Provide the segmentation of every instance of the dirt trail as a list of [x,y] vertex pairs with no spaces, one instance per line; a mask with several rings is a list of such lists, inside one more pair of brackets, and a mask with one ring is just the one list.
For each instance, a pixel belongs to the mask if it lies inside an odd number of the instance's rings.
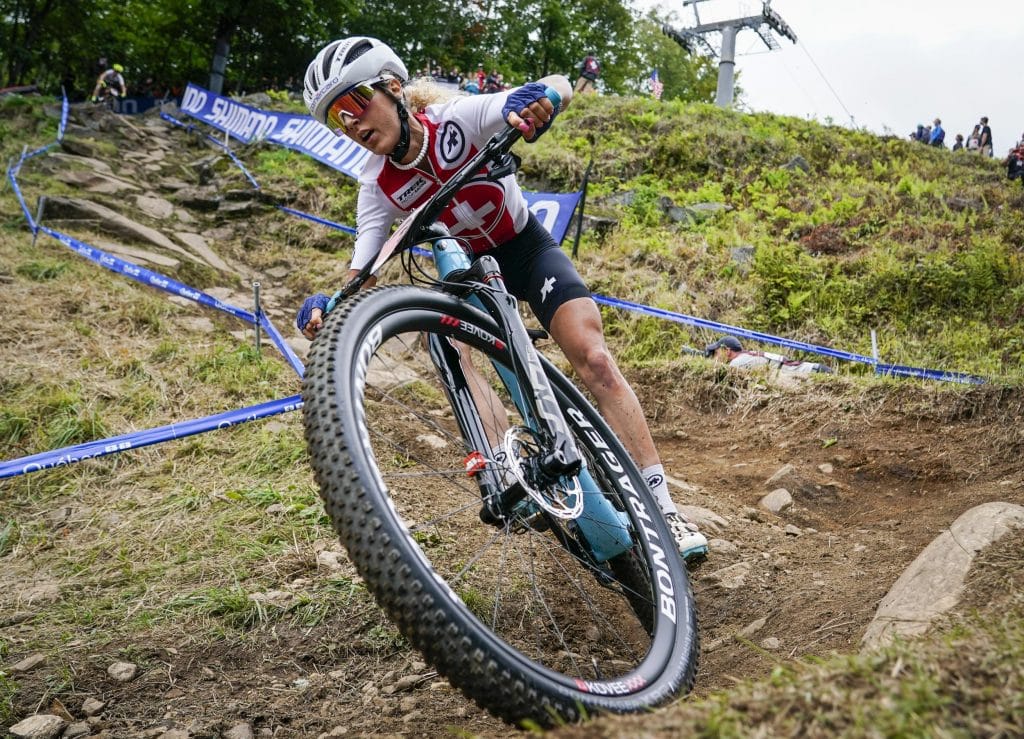
[[[780,660],[854,650],[880,599],[902,571],[938,532],[971,506],[997,499],[1024,504],[1024,470],[1021,437],[1014,424],[1022,402],[995,389],[946,394],[916,383],[870,387],[839,378],[779,389],[761,377],[721,373],[681,360],[674,366],[631,374],[650,418],[668,473],[686,485],[672,489],[678,503],[706,507],[725,522],[707,531],[716,540],[710,559],[692,576],[701,618],[704,650],[695,696],[727,688],[736,680],[764,676]],[[66,695],[67,708],[77,715],[83,695],[102,695],[109,706],[92,728],[96,736],[159,736],[172,725],[188,730],[192,736],[217,736],[243,720],[260,736],[315,737],[325,732],[368,734],[508,736],[513,731],[476,707],[431,673],[415,654],[397,646],[385,659],[359,652],[357,636],[378,620],[378,614],[351,615],[307,629],[278,625],[252,632],[245,643],[202,643],[174,630],[156,636],[140,658],[166,666],[130,683],[113,683],[105,672],[117,643],[98,656],[68,641],[64,660],[74,667],[74,692]],[[778,486],[788,489],[795,503],[777,517],[758,506],[761,497]],[[281,306],[298,304],[299,296],[264,285],[265,299]],[[43,693],[30,674],[23,679],[25,697]],[[793,470],[771,484],[767,481],[789,464]]]

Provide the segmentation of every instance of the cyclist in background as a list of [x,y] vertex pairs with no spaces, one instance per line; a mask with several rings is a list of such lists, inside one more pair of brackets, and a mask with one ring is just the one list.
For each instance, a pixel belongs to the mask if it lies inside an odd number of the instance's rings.
[[[424,79],[409,85],[407,68],[390,47],[373,37],[352,37],[328,43],[308,66],[303,95],[311,116],[339,135],[345,135],[374,154],[362,170],[357,205],[357,235],[348,279],[371,261],[389,235],[393,222],[430,198],[475,152],[507,125],[520,127],[531,143],[547,130],[557,113],[544,91],[549,86],[559,93],[564,107],[571,101],[572,89],[566,77],[555,75],[491,95],[455,96]],[[509,292],[527,302],[596,400],[602,414],[637,463],[667,519],[683,559],[697,562],[707,556],[707,540],[694,524],[685,519],[669,496],[664,470],[637,396],[621,373],[606,344],[600,312],[570,259],[529,209],[513,173],[496,182],[472,181],[447,206],[438,219],[476,254],[487,252],[498,261]],[[311,340],[320,330],[328,297],[320,293],[307,299],[297,315],[297,327]],[[471,366],[465,367],[480,389],[486,384]]]
[[108,94],[112,93],[116,96],[125,97],[127,93],[125,82],[123,75],[124,67],[120,64],[114,63],[112,67],[99,75],[91,97],[92,102],[99,102],[101,98],[99,93],[104,92],[103,98]]

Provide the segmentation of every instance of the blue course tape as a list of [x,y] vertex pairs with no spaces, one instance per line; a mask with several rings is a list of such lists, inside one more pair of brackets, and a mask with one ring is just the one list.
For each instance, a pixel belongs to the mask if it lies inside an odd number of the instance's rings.
[[888,364],[876,364],[876,374],[900,377],[906,377],[958,383],[963,384],[984,384],[988,381],[984,377],[963,373]]
[[304,375],[304,365],[266,315],[261,311],[259,315],[259,321],[260,325],[268,334],[275,345],[301,379]]
[[301,396],[295,395],[290,397],[180,423],[174,423],[161,427],[67,447],[0,463],[0,479],[66,465],[87,459],[100,457],[209,431],[217,430],[302,408]]
[[65,134],[70,106],[65,93],[62,98],[61,118],[57,134],[57,141],[62,142]]
[[24,154],[16,163],[9,167],[7,172],[8,178],[15,196],[19,203],[26,219],[33,234],[37,233],[38,227],[26,203],[19,186],[16,177],[25,158]]
[[80,255],[111,271],[124,275],[141,283],[230,314],[252,324],[257,322],[254,314],[221,301],[207,294],[186,285],[171,278],[121,259],[72,237],[45,227],[38,227],[42,232],[54,238]]
[[277,206],[280,210],[293,215],[348,233],[352,235],[357,235],[357,230],[351,227],[318,217],[311,214],[284,206]]
[[594,294],[593,298],[598,303],[679,323],[802,351],[873,366],[878,374],[971,384],[982,384],[986,382],[985,378],[969,374],[922,368],[882,364],[873,358],[863,355],[798,341],[791,340],[755,331],[672,312],[619,299]]

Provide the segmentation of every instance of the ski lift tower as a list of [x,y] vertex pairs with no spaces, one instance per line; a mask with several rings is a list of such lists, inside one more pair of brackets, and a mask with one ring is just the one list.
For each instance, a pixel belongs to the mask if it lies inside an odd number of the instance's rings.
[[[770,8],[771,0],[763,0],[761,13],[757,15],[702,24],[699,18],[697,5],[708,0],[683,0],[682,7],[693,6],[697,26],[676,30],[665,24],[662,31],[693,55],[702,49],[719,58],[719,71],[717,84],[716,105],[723,108],[729,108],[733,101],[736,36],[739,31],[745,29],[753,30],[771,51],[782,48],[772,32],[797,43],[797,36],[776,11]],[[720,33],[721,37],[718,51],[708,38]]]

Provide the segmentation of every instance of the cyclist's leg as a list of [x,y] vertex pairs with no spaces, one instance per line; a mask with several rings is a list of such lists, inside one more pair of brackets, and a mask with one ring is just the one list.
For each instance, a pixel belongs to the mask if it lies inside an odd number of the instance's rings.
[[517,238],[495,251],[510,291],[518,297],[529,300],[531,308],[559,346],[596,401],[600,411],[640,469],[672,526],[681,554],[688,560],[701,560],[707,554],[707,540],[694,525],[682,518],[669,494],[663,468],[638,399],[619,369],[605,342],[600,313],[585,284],[569,258],[532,215],[529,225]]
[[550,333],[584,384],[593,395],[601,412],[641,469],[660,463],[658,454],[639,402],[633,390],[621,373],[605,342],[600,312],[591,298],[576,298],[560,305],[551,320]]
[[473,352],[462,343],[455,344],[460,352],[460,363],[489,442],[493,450],[502,438],[509,425],[505,408],[493,389],[474,365]]
[[636,394],[623,376],[605,344],[600,312],[590,297],[570,300],[557,309],[551,321],[550,333],[597,402],[599,410],[642,471],[668,522],[682,557],[690,563],[702,561],[709,551],[706,537],[680,513],[669,494],[663,468],[648,425]]

